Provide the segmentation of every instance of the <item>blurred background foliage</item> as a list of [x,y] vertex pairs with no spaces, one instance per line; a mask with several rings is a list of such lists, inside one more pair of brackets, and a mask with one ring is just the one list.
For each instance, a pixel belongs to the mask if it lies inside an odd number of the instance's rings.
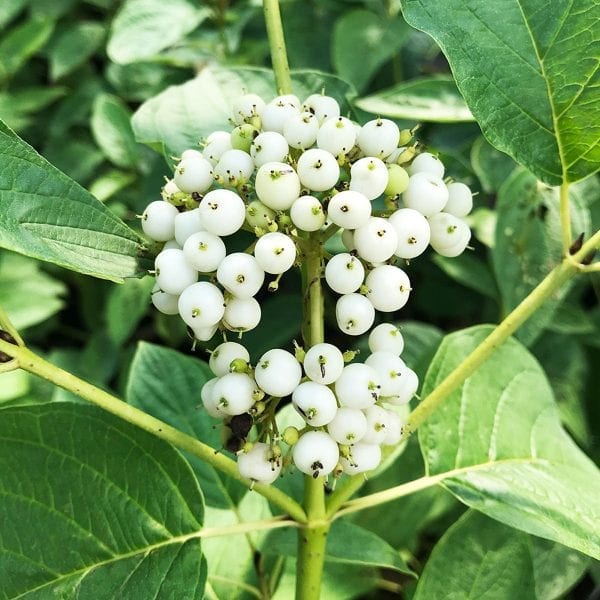
[[[281,5],[291,66],[332,72],[353,86],[351,114],[361,122],[379,115],[394,118],[402,127],[420,125],[418,138],[445,161],[449,175],[470,185],[477,195],[471,221],[474,248],[455,260],[436,256],[408,265],[414,292],[408,305],[395,318],[405,327],[406,361],[422,378],[443,334],[477,323],[500,321],[561,258],[556,193],[486,142],[456,88],[445,59],[432,39],[405,24],[397,0],[286,0]],[[261,4],[256,0],[197,2],[190,0],[2,0],[0,7],[0,118],[51,162],[89,190],[129,224],[139,230],[136,217],[150,201],[157,199],[165,176],[171,175],[165,157],[136,141],[130,119],[139,107],[168,87],[184,83],[207,68],[270,65]],[[123,395],[138,341],[151,342],[192,354],[191,345],[181,321],[150,310],[151,279],[131,280],[120,286],[0,250],[0,303],[30,344],[46,354],[50,361]],[[592,457],[598,459],[598,390],[600,386],[600,276],[579,278],[560,298],[555,298],[516,334],[538,358],[552,383],[564,424],[577,442]],[[381,535],[419,572],[438,538],[466,509],[439,487],[360,514],[355,521]],[[254,357],[273,345],[285,345],[298,336],[301,311],[298,279],[286,275],[277,294],[263,297],[263,325],[244,337]],[[324,598],[333,599],[401,593],[410,598],[413,583],[397,573],[370,569],[343,573],[344,586],[340,584],[339,567],[332,563],[326,576]],[[69,394],[19,371],[0,376],[0,404],[5,405],[76,398]],[[594,588],[594,568],[581,578],[589,563],[570,550],[570,570],[557,565],[556,585],[539,598],[588,597]],[[600,224],[600,185],[596,175],[572,187],[574,232],[597,230]],[[416,442],[412,439],[397,466],[370,480],[367,491],[376,491],[423,475],[424,467]],[[221,559],[228,546],[226,540],[207,542],[207,558],[228,577]],[[243,512],[265,514],[260,500],[245,498]],[[251,557],[240,558],[239,578],[247,580],[253,568]],[[331,313],[328,337],[344,346],[352,343],[336,332]],[[291,576],[285,565],[278,595],[283,598]],[[228,523],[228,510],[213,508],[212,518]],[[329,251],[341,248],[339,239],[331,239]],[[161,126],[168,127],[170,114],[162,115]],[[197,348],[194,355],[206,359],[205,349]],[[197,90],[210,100],[211,89]]]

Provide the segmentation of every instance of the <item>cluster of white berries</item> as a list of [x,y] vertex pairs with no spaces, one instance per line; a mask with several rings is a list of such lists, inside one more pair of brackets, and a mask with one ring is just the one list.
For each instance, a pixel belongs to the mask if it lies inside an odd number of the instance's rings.
[[[209,341],[218,330],[242,333],[259,325],[262,309],[255,297],[270,275],[269,290],[275,291],[283,274],[306,258],[307,240],[321,243],[338,230],[347,251],[325,259],[322,274],[328,286],[339,296],[336,302],[336,323],[346,335],[362,335],[373,327],[376,311],[391,313],[405,306],[411,290],[409,277],[396,261],[407,262],[422,254],[429,245],[442,256],[455,257],[466,249],[471,233],[464,219],[472,208],[472,193],[465,184],[444,180],[444,164],[430,153],[419,152],[411,131],[401,131],[393,121],[377,118],[362,126],[341,115],[336,99],[316,93],[301,103],[295,95],[279,96],[267,103],[257,95],[245,94],[233,106],[233,130],[212,132],[201,149],[186,149],[162,192],[162,199],[149,203],[142,216],[142,227],[149,239],[164,244],[155,261],[155,285],[151,301],[160,312],[181,316],[196,340]],[[306,422],[306,430],[287,433],[286,442],[292,446],[291,458],[300,470],[316,477],[334,472],[356,473],[373,469],[381,460],[380,444],[396,444],[400,436],[400,418],[389,406],[408,402],[417,389],[418,379],[399,357],[404,342],[396,327],[387,323],[374,328],[368,340],[372,353],[363,364],[345,364],[343,354],[331,344],[316,344],[301,359],[280,348],[269,351],[252,368],[247,350],[238,342],[224,342],[210,357],[215,378],[204,386],[201,399],[210,414],[225,420],[231,447],[242,447],[239,463],[241,474],[263,483],[275,480],[283,463],[272,400],[288,396]],[[229,252],[225,239],[243,229],[258,238],[243,252]],[[256,442],[250,447],[246,439],[252,427],[258,430]]]
[[[211,416],[225,420],[226,447],[239,452],[238,465],[242,476],[263,483],[271,483],[278,477],[283,466],[292,461],[300,471],[314,477],[360,473],[373,470],[381,462],[381,445],[395,445],[400,441],[402,422],[394,407],[408,403],[418,389],[418,376],[399,358],[405,344],[397,326],[384,322],[371,331],[368,342],[371,353],[364,363],[345,363],[353,358],[353,353],[343,354],[334,344],[318,343],[305,351],[297,347],[295,355],[283,349],[268,350],[252,368],[246,347],[236,342],[227,341],[221,344],[212,352],[209,365],[216,376],[205,384],[201,394],[203,405]],[[275,406],[279,399],[288,396],[306,424],[302,430],[290,426],[280,435],[269,408]],[[252,426],[266,431],[265,441],[247,444],[246,437]],[[292,448],[285,456],[280,445],[281,440]]]

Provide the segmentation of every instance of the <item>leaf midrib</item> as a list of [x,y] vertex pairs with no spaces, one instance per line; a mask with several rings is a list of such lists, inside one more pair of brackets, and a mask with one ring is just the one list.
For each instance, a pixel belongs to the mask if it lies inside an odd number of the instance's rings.
[[[515,0],[520,12],[533,49],[537,60],[540,67],[540,71],[546,88],[553,126],[553,132],[556,139],[557,148],[562,171],[561,173],[563,182],[567,180],[566,173],[566,163],[560,128],[558,126],[558,121],[552,92],[549,79],[546,73],[544,61],[540,54],[531,28],[524,11],[520,0]],[[557,30],[557,32],[547,50],[549,50],[565,22],[572,6],[572,1],[564,15],[564,18]]]

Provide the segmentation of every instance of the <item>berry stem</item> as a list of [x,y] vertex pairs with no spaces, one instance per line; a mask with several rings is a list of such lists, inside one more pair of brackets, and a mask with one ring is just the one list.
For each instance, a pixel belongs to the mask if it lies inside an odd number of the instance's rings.
[[[296,600],[318,600],[325,556],[325,549],[329,525],[325,517],[324,477],[314,478],[307,475],[305,478],[303,507],[308,518],[307,524],[298,531],[297,571],[296,578]],[[324,341],[324,308],[321,281],[323,253],[323,246],[319,235],[314,233],[308,235],[308,250],[303,268],[304,330],[307,348]]]
[[560,209],[559,207],[560,216],[561,230],[563,246],[563,255],[566,256],[569,252],[572,242],[572,236],[570,212],[569,197],[569,183],[565,182],[560,187]]
[[[209,446],[169,425],[128,404],[109,393],[48,362],[25,347],[13,345],[0,339],[0,350],[17,359],[20,368],[39,376],[75,394],[126,421],[149,432],[181,449],[188,451],[227,475],[249,487],[251,482],[240,475],[235,461],[219,453]],[[272,486],[256,483],[252,489],[262,495],[296,521],[300,523],[306,522],[306,514],[300,505],[286,494]]]
[[[574,255],[569,255],[543,279],[541,283],[504,319],[476,349],[427,396],[420,403],[408,416],[401,441],[407,440],[418,428],[448,397],[456,389],[504,342],[549,298],[553,296],[566,282],[586,269],[581,263],[583,259],[600,246],[600,231],[597,231]],[[364,484],[364,476],[358,475],[349,479],[331,495],[327,504],[327,517],[332,518],[340,508]]]
[[277,92],[280,95],[288,94],[292,93],[292,86],[283,30],[279,5],[278,0],[263,0],[263,8],[264,16],[269,42],[273,69],[275,77]]

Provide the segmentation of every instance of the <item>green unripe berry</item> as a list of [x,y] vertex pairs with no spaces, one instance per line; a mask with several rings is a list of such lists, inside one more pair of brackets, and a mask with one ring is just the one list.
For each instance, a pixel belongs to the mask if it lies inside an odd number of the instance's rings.
[[258,135],[259,131],[250,124],[246,123],[235,128],[231,134],[231,144],[233,149],[238,149],[248,153],[250,152],[250,147],[254,138]]
[[258,115],[254,115],[248,119],[247,120],[247,121],[255,130],[260,131],[262,127],[262,123],[261,119]]
[[249,369],[249,365],[243,358],[238,358],[233,360],[230,364],[230,371],[240,373],[247,373]]
[[359,353],[359,351],[349,350],[347,350],[343,352],[343,357],[344,363],[350,363]]
[[398,165],[401,165],[411,161],[415,156],[417,152],[414,147],[409,147],[404,150],[400,155],[396,161]]
[[388,183],[384,191],[385,196],[395,196],[403,193],[407,189],[409,181],[409,176],[406,170],[397,164],[392,164],[387,166],[388,174]]
[[298,429],[292,426],[288,426],[284,431],[282,435],[282,439],[287,445],[292,446],[298,441],[299,437],[299,433]]
[[268,207],[258,200],[251,201],[246,209],[246,221],[251,227],[266,230],[271,222],[273,222],[276,216],[275,211]]
[[250,409],[250,413],[255,416],[257,416],[261,414],[265,411],[266,407],[266,406],[265,402],[261,401],[257,401],[259,402],[255,402],[254,406]]
[[251,451],[255,443],[249,441],[246,441],[244,445],[242,447],[240,451],[240,452],[247,453]]
[[278,222],[280,227],[283,228],[288,228],[292,226],[292,222],[290,216],[286,214],[281,214],[278,218]]
[[405,146],[409,144],[413,137],[413,132],[409,129],[404,129],[400,131],[399,144],[399,146]]

